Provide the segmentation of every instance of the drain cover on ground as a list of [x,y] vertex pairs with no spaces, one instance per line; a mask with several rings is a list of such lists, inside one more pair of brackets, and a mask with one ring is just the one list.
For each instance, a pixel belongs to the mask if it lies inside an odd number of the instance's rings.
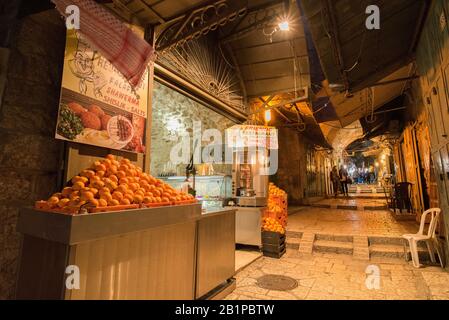
[[298,283],[294,278],[278,275],[264,275],[257,280],[257,285],[262,288],[270,290],[285,291],[291,290],[296,288],[297,286],[298,288]]

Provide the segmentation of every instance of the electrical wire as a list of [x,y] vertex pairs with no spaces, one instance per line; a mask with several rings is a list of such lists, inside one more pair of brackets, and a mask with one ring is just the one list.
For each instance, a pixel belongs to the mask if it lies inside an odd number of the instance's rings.
[[343,127],[334,126],[329,124],[324,123],[320,123],[320,125],[324,125],[332,128],[343,130],[353,130],[364,129],[361,127],[355,127],[351,128]]
[[352,71],[359,65],[361,57],[363,52],[364,44],[366,38],[367,32],[367,30],[366,30],[363,35],[362,37],[360,49],[357,57],[354,64],[348,69],[342,70],[347,73]]
[[229,63],[229,62],[225,55],[224,55],[221,43],[218,44],[219,49],[219,53],[220,52],[222,57],[226,63],[231,69],[235,70],[236,68],[233,64]]

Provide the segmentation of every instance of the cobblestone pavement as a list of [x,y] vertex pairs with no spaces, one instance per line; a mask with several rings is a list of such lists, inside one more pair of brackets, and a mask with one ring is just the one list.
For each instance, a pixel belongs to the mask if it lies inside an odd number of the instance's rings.
[[366,199],[353,197],[349,196],[351,197],[344,198],[342,197],[325,199],[317,202],[313,204],[326,205],[336,206],[341,205],[347,206],[368,207],[366,206],[379,207],[386,206],[387,203],[385,199]]
[[[428,300],[449,299],[449,273],[444,271],[440,268],[431,266],[415,270],[411,264],[400,260],[389,261],[385,259],[361,262],[344,255],[316,253],[312,255],[303,255],[294,250],[287,250],[286,254],[280,260],[265,257],[261,258],[241,271],[236,275],[237,283],[237,289],[225,298],[229,300],[416,300]],[[298,287],[290,291],[277,291],[263,289],[257,285],[257,278],[267,274],[273,274],[289,276],[298,281]],[[366,269],[371,264],[380,271],[379,288],[368,289],[366,284],[367,278],[373,276],[367,274]],[[367,281],[375,285],[376,281],[372,282]]]
[[366,210],[362,211],[358,210],[348,210],[308,207],[310,208],[304,208],[292,215],[288,217],[288,222],[287,231],[294,231],[333,234],[360,235],[383,235],[396,236],[408,233],[416,233],[418,230],[418,224],[414,221],[396,221],[392,216],[390,212],[386,210],[375,210],[377,211]]
[[333,208],[337,209],[337,206],[347,206],[356,207],[360,210],[365,210],[366,207],[371,208],[382,209],[386,209],[387,203],[386,199],[365,199],[350,197],[346,198],[340,197],[338,198],[334,198],[324,199],[316,202],[311,205],[314,206],[329,206]]

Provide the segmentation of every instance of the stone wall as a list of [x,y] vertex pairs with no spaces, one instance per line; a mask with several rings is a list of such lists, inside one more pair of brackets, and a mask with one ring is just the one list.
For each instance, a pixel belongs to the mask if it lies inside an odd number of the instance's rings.
[[58,172],[61,165],[61,157],[63,149],[63,143],[53,138],[56,124],[65,40],[65,28],[60,16],[53,10],[27,17],[13,26],[5,92],[0,110],[0,299],[13,299],[17,272],[20,237],[16,230],[16,225],[19,208],[26,205],[32,205],[36,200],[48,197],[58,186]]
[[289,203],[294,204],[302,204],[305,192],[306,168],[306,151],[304,141],[299,134],[293,130],[285,128],[280,129],[278,134],[279,138],[279,166],[277,174],[269,179],[279,187],[287,192],[289,197]]
[[[305,136],[291,129],[285,128],[279,130],[279,166],[277,174],[271,177],[270,181],[274,183],[279,187],[287,192],[289,197],[289,203],[293,205],[301,205],[308,204],[313,198],[326,196],[326,189],[325,180],[327,176],[325,165],[325,156],[323,152],[314,151],[313,145]],[[309,164],[307,159],[309,153]]]
[[[196,121],[201,123],[201,131],[209,129],[217,129],[222,133],[223,139],[225,129],[230,127],[236,123],[227,118],[168,87],[155,81],[154,87],[153,96],[151,156],[151,173],[157,175],[164,171],[164,165],[170,162],[170,152],[174,146],[181,141],[180,137],[185,134],[193,135],[193,126]],[[229,168],[223,168],[223,166],[214,165],[215,171],[229,171]],[[185,165],[181,165],[178,169],[180,174],[184,172]],[[203,145],[208,144],[203,142]]]

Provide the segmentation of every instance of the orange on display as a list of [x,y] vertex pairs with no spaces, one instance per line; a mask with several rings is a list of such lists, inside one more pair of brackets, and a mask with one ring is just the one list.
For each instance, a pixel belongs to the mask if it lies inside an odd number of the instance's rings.
[[285,234],[285,228],[287,224],[288,206],[288,198],[287,193],[283,190],[279,188],[272,183],[269,183],[269,193],[267,203],[267,210],[264,212],[263,227],[262,226],[263,231],[270,231]]
[[274,218],[265,217],[263,220],[262,230],[265,231],[274,232],[282,234],[285,234],[285,228]]
[[71,179],[71,185],[64,188],[62,192],[53,194],[48,200],[36,202],[36,209],[67,213],[75,213],[79,212],[81,207],[85,208],[92,212],[111,211],[137,208],[142,207],[154,207],[181,204],[196,203],[197,201],[192,195],[181,192],[160,180],[155,178],[148,174],[125,158],[118,160],[113,155],[109,155],[101,161],[95,161],[92,166]]

